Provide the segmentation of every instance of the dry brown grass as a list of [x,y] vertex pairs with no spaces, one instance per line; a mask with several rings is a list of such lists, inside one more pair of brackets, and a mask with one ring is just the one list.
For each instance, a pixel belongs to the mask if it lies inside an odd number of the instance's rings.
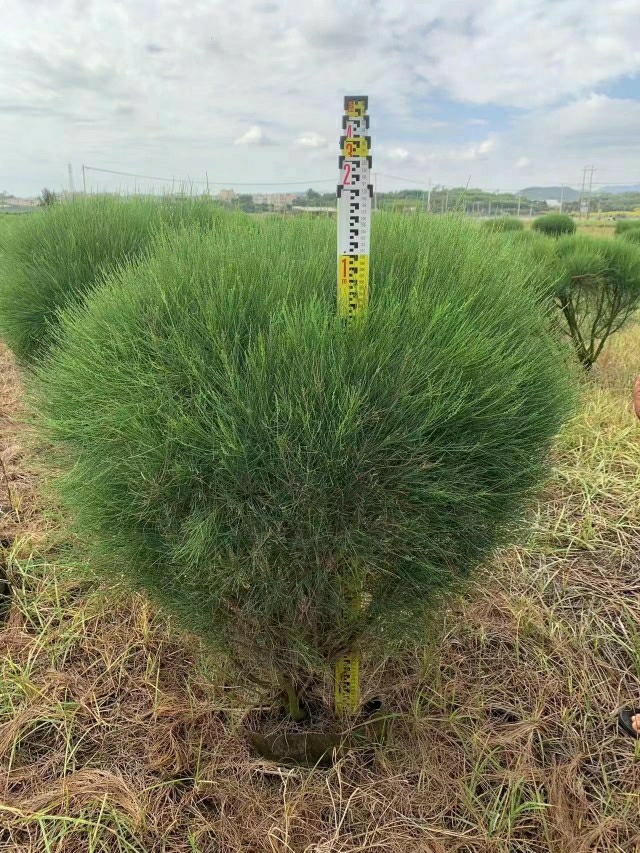
[[55,522],[42,517],[34,496],[36,479],[21,449],[19,386],[9,358],[3,351],[0,411],[6,476],[0,485],[2,536],[15,597],[7,625],[0,633],[0,848],[27,852],[107,851],[187,853],[222,851],[270,851],[274,853],[330,853],[364,851],[531,853],[640,850],[640,749],[615,731],[617,708],[640,700],[640,432],[630,409],[630,381],[640,369],[640,326],[635,325],[613,339],[585,393],[584,409],[558,442],[551,482],[533,517],[528,542],[501,554],[479,579],[472,596],[447,612],[440,640],[433,649],[416,649],[384,671],[379,683],[387,708],[397,716],[386,749],[370,760],[354,753],[329,770],[284,769],[251,756],[239,729],[244,700],[219,663],[204,653],[195,639],[180,634],[141,598],[101,587],[74,558]]

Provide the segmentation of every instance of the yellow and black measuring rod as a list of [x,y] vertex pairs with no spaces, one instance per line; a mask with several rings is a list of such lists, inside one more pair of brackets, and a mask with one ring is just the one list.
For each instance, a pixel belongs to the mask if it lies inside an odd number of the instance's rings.
[[[372,160],[369,130],[368,96],[345,96],[339,162],[340,180],[337,189],[338,227],[337,252],[337,315],[347,321],[352,321],[363,315],[368,306],[370,236],[373,190],[371,179]],[[335,667],[335,709],[339,715],[354,715],[360,706],[359,670],[359,654],[353,649],[338,660]],[[361,606],[360,590],[356,590],[353,599],[353,607],[358,610]]]
[[354,319],[365,311],[368,303],[370,234],[373,188],[371,181],[372,158],[369,132],[368,96],[346,96],[344,103],[344,112],[342,122],[343,134],[340,139],[340,155],[339,159],[340,181],[337,188],[338,226],[338,280],[337,299],[338,315],[345,319]]

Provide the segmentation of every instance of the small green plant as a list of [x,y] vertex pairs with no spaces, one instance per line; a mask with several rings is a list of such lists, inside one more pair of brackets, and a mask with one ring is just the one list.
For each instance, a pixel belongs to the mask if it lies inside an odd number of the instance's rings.
[[[192,230],[161,236],[148,258],[113,272],[103,286],[61,316],[59,341],[37,370],[34,401],[43,438],[57,448],[58,490],[99,566],[128,576],[234,662],[249,680],[285,688],[295,714],[299,693],[327,672],[346,648],[392,652],[410,638],[422,638],[429,616],[498,545],[509,542],[531,491],[545,474],[547,449],[570,407],[571,393],[562,346],[551,335],[532,282],[532,270],[512,248],[497,249],[461,220],[385,215],[375,225],[377,269],[368,316],[347,328],[335,315],[335,238],[331,226],[311,220],[266,221],[244,234],[230,228],[214,241]],[[352,607],[354,590],[363,591],[361,608]]]
[[609,337],[625,324],[640,305],[640,248],[626,241],[575,236],[562,238],[555,244],[555,297],[564,317],[567,332],[571,337],[580,362],[588,371],[596,361]]
[[640,229],[640,217],[636,219],[621,219],[616,221],[614,232],[616,236],[618,236],[630,231],[634,231]]
[[104,273],[123,263],[139,258],[149,247],[159,229],[195,223],[212,228],[229,218],[205,200],[188,198],[175,200],[129,199],[111,196],[97,196],[49,205],[21,219],[17,225],[0,236],[0,332],[23,365],[33,364],[45,353],[55,336],[58,316],[61,309],[82,299],[101,282]]
[[506,216],[487,220],[482,223],[482,227],[486,230],[499,233],[502,232],[524,231],[524,224],[519,218]]
[[555,213],[550,213],[541,216],[535,219],[532,225],[533,229],[548,236],[557,237],[569,234],[574,234],[576,230],[576,223],[571,217],[565,214]]

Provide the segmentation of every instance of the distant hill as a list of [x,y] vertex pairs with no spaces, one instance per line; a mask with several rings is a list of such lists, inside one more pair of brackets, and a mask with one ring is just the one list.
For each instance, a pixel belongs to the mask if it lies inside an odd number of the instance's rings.
[[[530,187],[520,190],[518,194],[527,199],[533,201],[560,200],[563,192],[562,187],[558,186],[552,186],[548,187]],[[580,192],[570,187],[564,186],[564,201],[570,202],[579,200],[580,196]]]
[[616,195],[628,193],[640,193],[640,184],[631,184],[633,185],[619,186],[607,186],[603,187],[598,190],[599,193],[607,193]]

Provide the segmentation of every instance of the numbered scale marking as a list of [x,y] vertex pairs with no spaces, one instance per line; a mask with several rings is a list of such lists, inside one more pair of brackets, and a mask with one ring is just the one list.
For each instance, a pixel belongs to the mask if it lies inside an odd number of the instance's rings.
[[[338,227],[337,254],[337,315],[348,322],[363,316],[368,304],[370,236],[373,189],[371,182],[371,139],[369,135],[368,97],[364,96],[350,96],[345,98],[339,161],[340,182],[337,187]],[[354,715],[360,706],[359,656],[357,651],[353,650],[340,657],[335,666],[335,708],[338,715]],[[353,608],[358,610],[363,606],[359,589],[353,597]]]
[[337,713],[341,715],[348,714],[354,714],[358,709],[360,702],[359,677],[359,656],[355,653],[350,653],[340,658],[337,662],[335,668],[335,704]]
[[371,181],[372,160],[371,155],[371,139],[369,135],[368,97],[364,96],[349,96],[345,98],[342,125],[344,133],[340,139],[340,155],[339,160],[340,182],[338,186],[338,284],[337,303],[339,316],[345,319],[353,319],[361,315],[366,309],[368,301],[370,226],[373,192]]

